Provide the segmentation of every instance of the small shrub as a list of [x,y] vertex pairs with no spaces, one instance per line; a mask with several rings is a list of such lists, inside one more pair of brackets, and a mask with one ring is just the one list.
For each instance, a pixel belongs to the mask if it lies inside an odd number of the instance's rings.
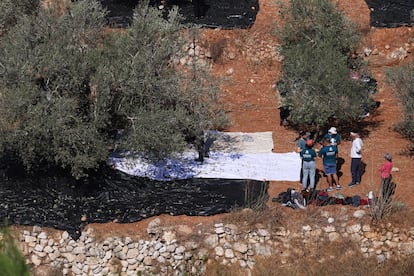
[[29,268],[26,264],[25,259],[22,254],[19,250],[14,241],[14,239],[10,232],[6,229],[2,229],[4,230],[0,230],[0,276],[29,276],[30,272]]
[[245,186],[245,199],[246,207],[251,209],[254,210],[261,210],[266,207],[266,202],[268,201],[269,197],[267,191],[269,184],[268,182],[263,182],[262,184],[258,185],[254,182],[248,181]]
[[236,210],[226,217],[227,223],[235,224],[243,228],[250,229],[254,228],[256,224],[260,224],[271,229],[275,229],[280,226],[284,225],[285,219],[284,213],[281,209],[282,207],[271,208],[273,209],[268,208],[259,210],[246,209],[242,210]]
[[395,192],[396,184],[389,179],[387,180],[383,180],[381,184],[381,188],[377,196],[375,196],[370,205],[371,215],[373,222],[378,222],[386,216],[392,211],[393,205],[393,197]]

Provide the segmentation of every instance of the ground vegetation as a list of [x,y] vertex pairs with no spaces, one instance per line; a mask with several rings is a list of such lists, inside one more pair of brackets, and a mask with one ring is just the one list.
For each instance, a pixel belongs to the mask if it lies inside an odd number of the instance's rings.
[[0,275],[5,276],[17,276],[15,275],[24,276],[30,276],[30,271],[25,259],[15,243],[14,238],[8,229],[4,228],[5,229],[0,229]]

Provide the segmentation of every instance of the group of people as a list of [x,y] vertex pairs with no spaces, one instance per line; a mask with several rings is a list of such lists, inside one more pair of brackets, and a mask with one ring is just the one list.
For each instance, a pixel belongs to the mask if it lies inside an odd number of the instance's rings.
[[[324,172],[327,178],[328,186],[325,191],[342,190],[337,173],[338,146],[341,142],[341,137],[336,128],[332,126],[323,137],[320,143],[322,145],[320,149],[314,149],[314,142],[311,138],[311,133],[302,131],[297,142],[297,150],[302,159],[301,181],[303,190],[315,190],[316,164],[316,158],[318,157],[322,158]],[[350,132],[350,136],[352,140],[352,145],[350,150],[351,164],[351,172],[352,180],[347,186],[351,188],[360,184],[362,173],[362,152],[363,144],[362,140],[357,132]],[[392,156],[387,152],[384,156],[386,162],[380,167],[381,179],[389,181],[391,180],[392,162]]]

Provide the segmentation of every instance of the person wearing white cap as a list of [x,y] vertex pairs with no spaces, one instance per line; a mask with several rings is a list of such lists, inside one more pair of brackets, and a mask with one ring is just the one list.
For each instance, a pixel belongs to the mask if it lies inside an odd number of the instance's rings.
[[331,127],[328,131],[329,132],[325,134],[322,140],[323,141],[328,138],[330,140],[330,144],[336,146],[340,144],[341,140],[341,138],[335,127]]
[[352,144],[350,152],[351,162],[351,168],[352,180],[350,184],[349,183],[349,187],[352,187],[356,185],[359,185],[361,180],[361,167],[362,151],[363,143],[358,133],[354,132],[350,132],[350,135],[353,141]]

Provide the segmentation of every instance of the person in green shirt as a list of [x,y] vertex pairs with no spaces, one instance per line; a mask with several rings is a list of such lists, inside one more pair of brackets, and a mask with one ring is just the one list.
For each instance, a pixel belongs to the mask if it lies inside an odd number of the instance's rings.
[[300,152],[300,155],[302,159],[302,171],[303,169],[302,186],[303,190],[307,190],[308,178],[309,178],[310,189],[313,191],[315,187],[316,164],[315,160],[317,156],[316,152],[313,148],[313,140],[308,140],[307,139],[305,148]]
[[339,184],[339,180],[337,174],[337,164],[336,164],[338,152],[337,146],[331,144],[331,142],[329,138],[325,138],[323,141],[323,146],[319,152],[318,154],[321,158],[322,157],[324,169],[324,171],[327,177],[328,187],[325,191],[333,191],[334,189],[334,184],[336,184],[336,189],[339,190],[343,187]]

